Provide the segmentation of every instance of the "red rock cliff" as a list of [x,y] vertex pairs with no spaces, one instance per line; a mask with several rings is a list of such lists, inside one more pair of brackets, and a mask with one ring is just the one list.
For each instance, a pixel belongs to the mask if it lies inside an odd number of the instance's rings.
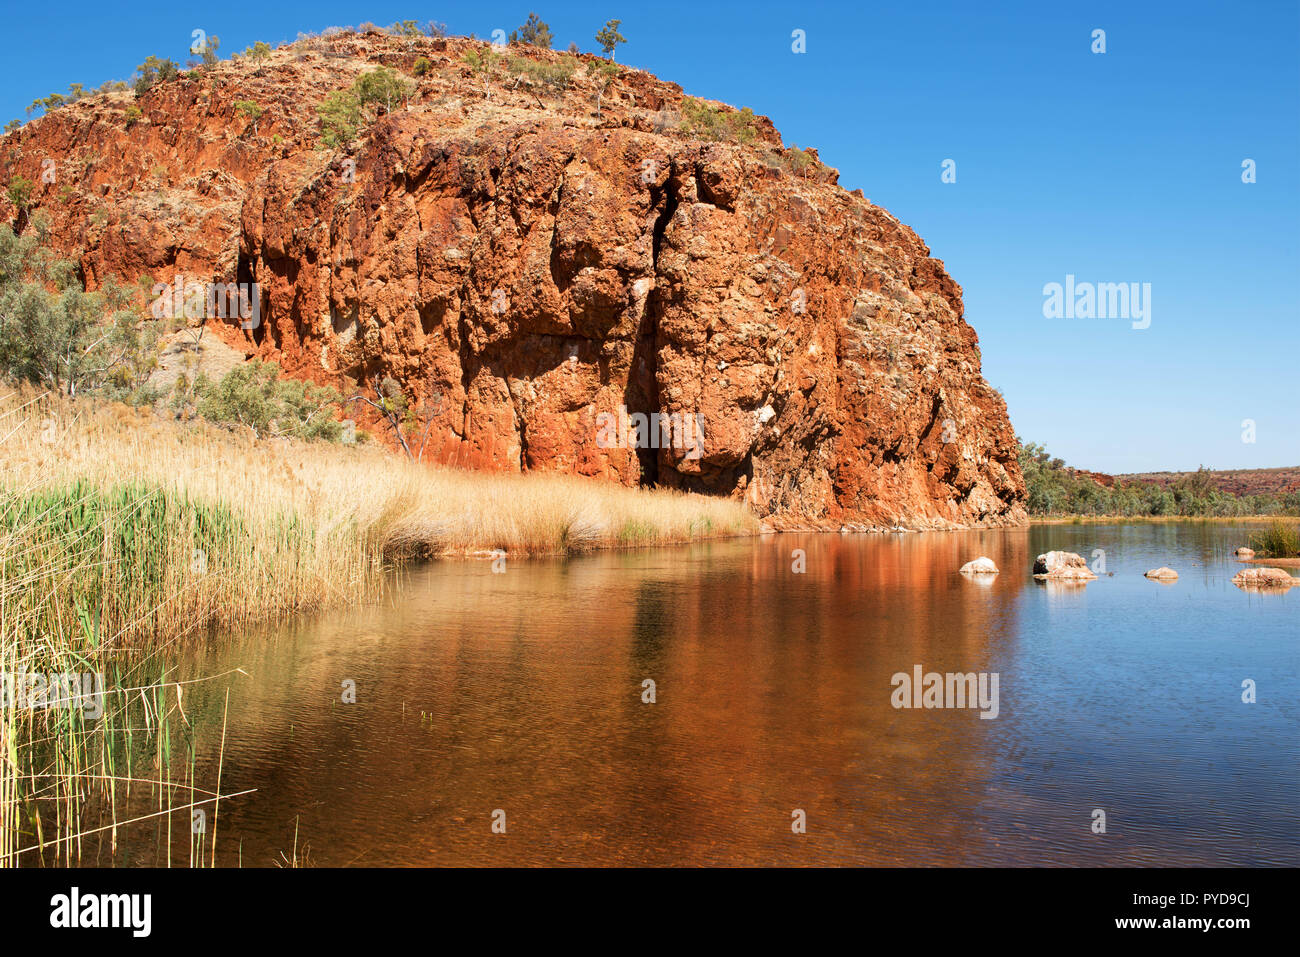
[[[964,320],[960,289],[912,230],[859,194],[838,188],[835,170],[791,156],[766,118],[756,117],[747,143],[712,141],[683,132],[681,89],[626,68],[596,102],[596,79],[580,68],[565,91],[542,91],[504,67],[486,81],[461,59],[481,42],[347,35],[283,46],[261,65],[241,59],[157,85],[138,99],[127,93],[99,95],[52,112],[0,140],[4,180],[20,174],[37,184],[32,205],[49,219],[52,244],[77,259],[92,286],[107,277],[257,282],[263,323],[250,331],[226,322],[217,334],[299,377],[343,387],[391,376],[433,413],[424,458],[474,468],[558,471],[742,497],[777,527],[1002,525],[1024,521],[1024,490],[1004,401],[981,377],[977,335]],[[316,104],[380,63],[411,75],[420,56],[430,61],[409,101],[369,123],[349,151],[320,149]],[[617,436],[655,412],[678,430],[639,450]],[[558,53],[511,47],[510,56],[556,62]],[[257,103],[265,112],[251,121],[239,101]],[[0,198],[0,216],[17,221],[17,210]]]

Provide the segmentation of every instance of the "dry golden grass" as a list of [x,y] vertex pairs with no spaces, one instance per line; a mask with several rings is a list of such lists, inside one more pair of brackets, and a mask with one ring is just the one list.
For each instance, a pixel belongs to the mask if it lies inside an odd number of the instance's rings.
[[[493,475],[413,464],[379,447],[254,440],[202,423],[175,423],[124,406],[64,401],[13,390],[0,397],[0,491],[8,503],[23,502],[34,515],[54,500],[61,509],[73,508],[84,525],[87,506],[103,527],[78,541],[98,553],[96,593],[110,640],[141,630],[132,623],[147,619],[152,638],[171,637],[204,624],[232,625],[309,608],[360,600],[374,593],[382,566],[395,560],[504,551],[511,557],[570,553],[602,547],[667,544],[757,532],[756,518],[739,503],[664,490],[630,489],[595,480],[551,474]],[[137,596],[139,569],[119,567],[113,544],[128,524],[148,539],[150,591]],[[61,600],[49,611],[66,619],[76,608]]]
[[[157,651],[209,627],[234,628],[306,610],[374,598],[394,560],[503,551],[513,556],[566,553],[601,547],[664,544],[756,532],[758,522],[740,504],[672,492],[636,490],[556,475],[486,475],[415,465],[380,448],[253,440],[202,424],[169,422],[126,407],[60,400],[12,388],[0,392],[0,674],[93,672],[108,676],[103,716],[88,721],[76,707],[39,710],[0,700],[0,865],[77,863],[89,838],[109,834],[115,843],[133,789],[146,788],[157,809],[133,819],[187,820],[190,806],[210,805],[220,791],[199,788],[185,759],[177,760],[173,738],[183,739],[182,688],[159,673]],[[214,860],[215,830],[190,842],[189,863]]]

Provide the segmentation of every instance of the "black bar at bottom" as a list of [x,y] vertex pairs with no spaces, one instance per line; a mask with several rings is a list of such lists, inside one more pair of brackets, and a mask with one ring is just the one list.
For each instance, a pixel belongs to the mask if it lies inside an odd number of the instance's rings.
[[[115,939],[129,946],[152,943],[248,946],[405,942],[458,946],[519,940],[527,944],[592,942],[607,947],[655,947],[713,938],[732,947],[748,937],[769,946],[787,940],[808,946],[846,934],[862,943],[893,932],[923,948],[946,942],[978,946],[994,943],[1093,940],[1186,941],[1198,937],[1222,946],[1285,932],[1295,872],[1283,869],[1091,870],[1053,869],[923,870],[912,869],[840,870],[306,870],[43,870],[0,873],[1,933],[7,946],[46,937],[51,943]],[[117,927],[71,926],[85,922],[119,923]],[[148,895],[146,937],[144,899],[115,895]]]

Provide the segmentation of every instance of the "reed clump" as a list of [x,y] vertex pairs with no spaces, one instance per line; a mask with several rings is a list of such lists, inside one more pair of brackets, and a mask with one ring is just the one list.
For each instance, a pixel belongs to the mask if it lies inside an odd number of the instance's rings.
[[[214,811],[219,791],[198,787],[193,729],[182,707],[182,685],[168,678],[157,657],[113,646],[104,622],[135,617],[152,629],[167,613],[168,562],[141,532],[148,521],[166,515],[167,505],[154,490],[126,486],[106,492],[77,486],[16,493],[11,488],[0,491],[0,866],[50,866],[109,862],[126,832],[149,821],[166,827],[164,861],[172,863],[173,830],[187,841],[190,866],[212,863],[216,827],[191,828],[192,810]],[[220,535],[219,526],[206,526],[211,514],[200,510],[197,530]],[[140,613],[129,596],[152,602]]]
[[[557,555],[605,547],[663,545],[757,532],[757,519],[740,503],[669,490],[631,489],[603,481],[549,473],[490,474],[429,466],[403,460],[378,447],[256,438],[199,422],[177,423],[119,404],[97,404],[14,390],[0,398],[0,482],[7,514],[40,517],[40,549],[99,550],[104,580],[90,586],[96,596],[116,595],[109,627],[126,622],[128,601],[148,620],[139,627],[166,633],[198,623],[228,625],[372,596],[385,565],[409,558],[462,555],[499,549],[513,555]],[[91,541],[84,525],[102,529],[102,539]],[[119,597],[137,579],[134,598]],[[154,608],[162,600],[173,610]]]
[[1291,558],[1300,557],[1300,527],[1275,519],[1262,530],[1251,534],[1250,545],[1258,557],[1277,558]]
[[[216,629],[230,630],[314,609],[374,599],[383,587],[385,569],[405,560],[503,551],[510,555],[568,554],[602,547],[668,544],[757,531],[757,520],[738,503],[674,492],[637,490],[561,475],[488,475],[418,465],[374,447],[261,439],[198,422],[178,423],[123,405],[90,402],[0,386],[0,675],[94,674],[102,683],[102,705],[92,717],[77,699],[38,709],[15,694],[0,696],[0,865],[105,863],[130,827],[166,827],[166,862],[188,833],[190,866],[214,863],[218,802],[238,795],[221,795],[220,771],[201,787],[194,729],[185,713],[182,688],[162,663],[171,644]],[[190,833],[190,814],[206,811],[212,826]]]

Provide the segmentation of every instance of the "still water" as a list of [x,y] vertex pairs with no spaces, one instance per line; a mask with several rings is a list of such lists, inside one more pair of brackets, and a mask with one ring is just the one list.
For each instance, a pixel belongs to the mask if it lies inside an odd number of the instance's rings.
[[[383,604],[305,620],[270,632],[216,640],[175,663],[182,677],[247,671],[186,691],[186,711],[201,726],[200,754],[216,755],[229,691],[221,791],[257,791],[221,804],[216,863],[267,867],[295,844],[319,866],[606,864],[1117,865],[1300,865],[1299,588],[1283,594],[1244,593],[1229,583],[1249,527],[1182,523],[889,535],[788,535],[550,561],[438,563],[407,573]],[[891,677],[922,671],[998,674],[997,718],[983,720],[976,709],[895,709]],[[1055,547],[1106,562],[1100,579],[1082,588],[1045,587],[1029,576],[1034,556]],[[990,556],[1003,572],[988,584],[962,578],[957,567],[980,554]],[[127,840],[115,863],[157,863],[157,840]],[[1148,581],[1141,573],[1164,564],[1182,575],[1172,586]],[[1255,682],[1256,704],[1242,702],[1245,680]],[[1105,833],[1093,833],[1096,808],[1105,812]],[[806,815],[806,834],[794,833],[795,810]],[[344,703],[344,682],[355,682],[355,703]],[[505,834],[492,832],[497,810],[504,812]],[[644,680],[653,680],[655,703],[645,702]]]

